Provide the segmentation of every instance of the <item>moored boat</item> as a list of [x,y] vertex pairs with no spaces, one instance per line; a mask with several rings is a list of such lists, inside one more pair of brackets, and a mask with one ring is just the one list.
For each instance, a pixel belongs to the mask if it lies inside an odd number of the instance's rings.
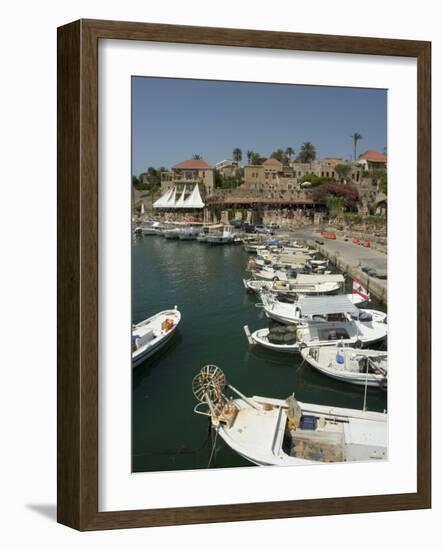
[[[376,312],[372,310],[358,310],[352,314],[344,313],[339,315],[334,314],[335,320],[327,320],[324,316],[311,318],[288,326],[274,326],[270,328],[263,328],[251,333],[247,325],[243,328],[250,344],[256,344],[274,351],[286,353],[299,353],[304,347],[313,347],[332,346],[339,344],[357,348],[368,347],[384,340],[387,336],[388,331],[387,316],[381,312]],[[357,314],[363,314],[362,320],[354,317]]]
[[[326,462],[345,462],[379,460],[386,459],[388,438],[386,413],[375,412],[299,402],[293,395],[285,400],[257,396],[247,397],[226,381],[223,371],[214,365],[206,365],[195,377],[192,384],[193,392],[199,403],[194,407],[194,412],[208,416],[212,426],[223,440],[230,448],[249,461],[259,466],[274,465],[299,465]],[[227,390],[235,396],[229,397]]]
[[301,350],[301,354],[304,360],[317,370],[328,376],[341,381],[364,386],[378,387],[385,390],[387,386],[388,368],[388,352],[379,350],[346,348],[341,346],[333,346],[331,347],[315,347],[305,348]]
[[340,282],[327,282],[312,284],[301,284],[291,283],[287,281],[257,280],[253,279],[245,280],[244,278],[243,283],[247,291],[252,292],[259,293],[261,290],[266,289],[276,294],[295,297],[300,294],[316,295],[327,294],[332,294],[340,291],[342,287]]
[[149,225],[145,225],[141,226],[141,233],[144,235],[161,235],[163,230],[160,223],[158,222],[153,222],[153,223]]
[[175,305],[175,309],[165,310],[132,326],[132,367],[136,367],[163,347],[174,335],[181,320],[181,314]]
[[222,233],[208,233],[206,240],[209,244],[219,245],[226,244],[232,244],[234,241],[234,234],[230,230],[225,228]]
[[349,319],[368,322],[373,321],[384,323],[387,316],[385,313],[379,311],[366,309],[362,310],[355,306],[365,304],[365,299],[357,293],[321,296],[300,296],[298,300],[294,302],[283,301],[279,300],[269,292],[261,291],[260,296],[266,316],[278,322],[285,324],[299,324],[307,321],[324,323],[323,322]]

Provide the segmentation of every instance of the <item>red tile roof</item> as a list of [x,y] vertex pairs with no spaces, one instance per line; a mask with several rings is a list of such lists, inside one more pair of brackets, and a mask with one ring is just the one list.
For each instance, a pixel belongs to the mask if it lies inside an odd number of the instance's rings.
[[263,165],[279,167],[282,167],[282,163],[278,160],[274,158],[269,158],[265,161],[264,161]]
[[367,151],[360,155],[359,154],[359,159],[364,159],[370,162],[374,162],[385,163],[387,162],[387,156],[381,152],[374,150],[367,150]]
[[194,159],[189,159],[191,160],[185,160],[177,164],[172,167],[174,169],[210,169],[212,168],[206,161],[202,159],[198,160]]

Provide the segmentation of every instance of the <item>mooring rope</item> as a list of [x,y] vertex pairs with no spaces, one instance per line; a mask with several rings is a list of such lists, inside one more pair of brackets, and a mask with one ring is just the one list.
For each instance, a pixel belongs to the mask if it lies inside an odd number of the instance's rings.
[[209,468],[214,454],[216,448],[216,444],[218,435],[218,429],[216,429],[215,432],[215,439],[212,448],[212,450],[207,467],[208,468]]

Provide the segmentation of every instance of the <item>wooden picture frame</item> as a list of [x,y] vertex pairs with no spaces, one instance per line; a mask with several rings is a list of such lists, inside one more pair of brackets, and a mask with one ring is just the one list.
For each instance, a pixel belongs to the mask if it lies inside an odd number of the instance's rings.
[[[321,35],[94,20],[80,20],[58,28],[58,462],[58,522],[80,530],[89,530],[232,521],[427,508],[431,507],[431,401],[430,351],[431,347],[431,216],[430,168],[431,164],[431,90],[430,86],[431,46],[430,42],[342,36]],[[98,124],[98,43],[100,39],[131,40],[340,53],[411,57],[417,59],[418,75],[418,194],[416,199],[418,216],[417,268],[418,272],[418,340],[417,415],[426,421],[418,426],[417,493],[223,505],[108,512],[98,512],[98,187]]]

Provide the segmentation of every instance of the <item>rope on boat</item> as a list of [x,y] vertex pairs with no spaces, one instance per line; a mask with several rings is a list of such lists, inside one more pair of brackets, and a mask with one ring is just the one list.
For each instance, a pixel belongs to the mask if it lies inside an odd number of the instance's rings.
[[218,435],[218,429],[216,429],[215,432],[215,439],[212,448],[212,450],[207,467],[209,468],[214,454],[216,448],[216,444]]

